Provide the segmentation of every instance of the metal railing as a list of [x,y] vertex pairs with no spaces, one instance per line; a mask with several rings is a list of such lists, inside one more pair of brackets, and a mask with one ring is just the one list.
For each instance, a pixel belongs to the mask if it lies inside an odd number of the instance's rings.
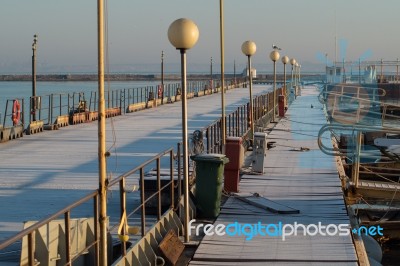
[[[0,251],[11,245],[27,237],[28,241],[28,265],[32,266],[36,264],[34,256],[35,251],[34,238],[35,231],[43,226],[47,225],[52,221],[62,216],[64,220],[65,236],[66,258],[62,258],[66,261],[66,265],[72,265],[72,262],[91,248],[95,248],[95,261],[98,262],[99,248],[99,227],[98,223],[99,219],[99,191],[95,190],[78,200],[46,218],[23,230],[14,236],[0,243]],[[120,198],[120,216],[118,220],[120,220],[127,208],[126,203],[126,180],[139,171],[141,191],[140,198],[142,203],[125,216],[128,217],[139,211],[141,212],[141,234],[143,237],[146,233],[146,203],[157,197],[157,220],[161,219],[162,209],[161,194],[163,190],[170,188],[170,208],[174,208],[175,204],[174,189],[175,191],[174,170],[174,157],[173,147],[162,152],[129,171],[110,181],[108,185],[108,189],[118,185]],[[76,208],[92,200],[93,201],[94,233],[94,241],[86,244],[85,249],[80,251],[73,257],[70,247],[71,240],[70,236],[71,212]],[[145,198],[145,184],[144,180],[145,174],[145,168],[155,162],[156,166],[155,170],[157,177],[157,192]],[[170,181],[162,186],[160,177],[161,161],[165,156],[169,156],[169,169]],[[126,255],[126,243],[121,241],[121,255]],[[119,223],[115,225],[110,225],[111,229],[117,227]],[[128,234],[123,231],[122,234]]]
[[[227,136],[241,137],[246,141],[250,140],[249,133],[250,135],[250,127],[249,102],[240,106],[234,111],[226,115],[226,128]],[[269,92],[269,93],[257,96],[253,98],[253,112],[255,125],[268,123],[271,119],[273,110],[273,92]],[[201,130],[206,133],[205,134],[206,149],[207,153],[222,153],[221,128],[221,119],[219,119]],[[282,92],[282,88],[277,89],[276,96],[277,98]],[[276,98],[276,103],[279,103]]]
[[[21,121],[25,128],[34,121],[42,120],[44,125],[53,125],[58,116],[68,116],[76,112],[98,112],[98,107],[97,102],[98,98],[97,91],[92,91],[85,94],[84,92],[74,92],[70,93],[42,95],[29,98],[27,109],[29,112],[21,112]],[[130,104],[142,103],[146,103],[151,100],[156,100],[160,99],[161,104],[165,104],[169,102],[165,100],[180,95],[180,83],[166,83],[163,87],[159,85],[111,90],[107,90],[105,93],[106,108],[120,108],[121,114],[129,112],[128,108]],[[215,91],[211,90],[210,84],[209,80],[188,81],[188,97],[194,97],[200,95],[200,92],[216,93],[220,91],[218,84],[214,86]],[[7,102],[4,113],[2,113],[1,117],[4,127],[11,125],[13,120],[9,119],[13,114],[8,102]],[[226,88],[236,87],[246,82],[239,78],[235,80],[226,80]],[[25,110],[24,104],[21,104],[21,110]],[[22,99],[17,99],[21,102],[28,103]],[[29,124],[24,124],[27,120]],[[161,87],[161,91],[158,89]]]
[[[161,217],[162,213],[162,191],[169,189],[170,209],[175,207],[176,199],[180,198],[182,194],[181,179],[182,179],[181,166],[181,145],[179,142],[176,156],[172,147],[162,152],[129,171],[110,181],[109,182],[107,188],[110,189],[118,185],[120,214],[116,222],[110,225],[109,231],[112,231],[120,225],[125,214],[128,218],[140,211],[141,222],[140,223],[142,236],[146,235],[146,205],[152,200],[157,199],[157,207],[156,216],[158,221]],[[35,242],[34,235],[36,230],[63,216],[65,231],[65,256],[66,265],[71,265],[73,261],[90,249],[94,249],[95,258],[94,260],[98,266],[99,248],[99,194],[98,190],[94,190],[85,196],[53,214],[41,220],[1,243],[0,244],[0,250],[2,250],[26,237],[28,244],[28,265],[35,265]],[[94,241],[86,244],[84,249],[73,255],[70,248],[71,238],[70,230],[71,218],[71,214],[74,209],[92,201],[94,222]],[[228,132],[235,135],[244,135],[249,132],[248,109],[248,104],[244,104],[232,113],[227,116]],[[126,193],[127,193],[126,182],[128,178],[132,178],[139,172],[140,191],[140,204],[132,211],[127,214]],[[208,132],[207,139],[207,150],[220,151],[221,147],[220,142],[220,122],[216,121],[205,129],[209,132],[214,131],[213,137]],[[145,196],[145,171],[153,164],[155,164],[156,180],[157,186],[156,190],[152,195]],[[269,95],[260,95],[255,98],[255,110],[260,109],[255,116],[257,119],[261,119],[263,115],[268,114],[272,108],[269,104],[274,101],[268,99]],[[161,172],[162,160],[168,157],[169,181],[161,186]],[[126,243],[121,240],[121,256],[126,255]],[[51,105],[54,108],[69,107],[71,104],[64,105],[59,95],[60,106]],[[174,172],[174,161],[177,161],[177,181],[175,181]],[[50,99],[58,99],[58,96],[51,95]],[[171,87],[170,90],[177,90],[179,87]],[[121,234],[126,234],[124,227]],[[175,189],[177,189],[177,195],[175,195]],[[208,143],[212,140],[212,145]],[[79,102],[80,98],[76,96]],[[94,94],[93,98],[97,98]]]
[[[25,112],[24,105],[24,99],[20,98],[17,98],[13,99],[7,99],[6,101],[6,105],[4,114],[2,118],[3,119],[2,123],[2,127],[4,128],[8,126],[15,126],[14,123],[14,118],[13,120],[14,115],[18,115],[19,118],[18,125],[25,125],[25,121],[24,116]],[[14,101],[18,101],[20,107],[19,111],[17,110],[13,110],[14,108]],[[19,112],[19,116],[17,113],[15,112]]]

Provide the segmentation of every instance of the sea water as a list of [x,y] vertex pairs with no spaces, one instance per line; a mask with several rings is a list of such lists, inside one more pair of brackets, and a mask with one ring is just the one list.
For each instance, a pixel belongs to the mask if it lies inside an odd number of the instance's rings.
[[[52,94],[69,94],[83,92],[86,96],[93,92],[97,92],[98,88],[98,81],[40,81],[36,83],[36,96],[44,96]],[[28,81],[0,81],[0,124],[2,124],[4,118],[7,100],[9,100],[8,109],[7,113],[10,114],[12,106],[12,99],[24,99],[25,110],[29,110],[29,99],[32,95],[32,82]],[[109,90],[140,88],[150,86],[155,86],[160,84],[160,81],[113,81],[104,83],[105,93]]]

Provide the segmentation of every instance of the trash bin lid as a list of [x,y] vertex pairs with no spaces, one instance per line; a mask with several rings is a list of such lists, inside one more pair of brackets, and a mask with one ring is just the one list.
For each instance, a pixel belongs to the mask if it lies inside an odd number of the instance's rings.
[[223,154],[216,154],[210,153],[212,154],[200,154],[192,156],[190,158],[195,161],[204,161],[215,162],[228,163],[229,161],[229,159]]

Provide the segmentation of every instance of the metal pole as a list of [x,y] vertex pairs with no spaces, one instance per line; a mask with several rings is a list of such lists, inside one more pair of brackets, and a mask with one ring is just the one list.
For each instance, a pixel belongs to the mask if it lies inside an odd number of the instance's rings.
[[328,53],[325,53],[326,61],[325,76],[326,74],[326,83],[328,83],[329,70],[328,69]]
[[276,61],[272,61],[274,62],[273,66],[274,64],[274,76],[273,93],[273,111],[272,122],[275,122],[276,112]]
[[293,74],[294,70],[294,66],[292,63],[291,72],[291,86],[292,88],[294,84],[293,80],[294,72]]
[[99,264],[105,266],[107,265],[107,198],[106,173],[106,160],[105,155],[106,151],[105,142],[106,138],[105,123],[105,110],[104,87],[104,0],[98,0],[98,72],[98,89],[99,95],[98,104],[99,108],[98,131],[98,150],[99,172],[99,185],[100,207],[99,217],[100,237],[100,253]]
[[397,59],[396,68],[396,83],[398,83],[399,79],[399,64],[398,66],[399,62],[399,59]]
[[184,188],[184,211],[185,215],[184,224],[185,232],[184,236],[184,240],[187,244],[190,240],[189,239],[189,183],[188,160],[188,137],[187,130],[188,132],[187,125],[187,100],[186,77],[186,49],[180,49],[181,57],[181,68],[182,90],[182,127],[183,149],[183,166]]
[[164,96],[164,53],[162,50],[161,59],[161,81],[162,93],[161,104],[163,104]]
[[301,65],[299,65],[298,72],[298,79],[300,86],[301,84]]
[[359,84],[361,84],[361,59],[359,59],[359,78],[358,81],[359,79]]
[[254,147],[254,125],[253,108],[253,104],[252,87],[252,82],[251,65],[251,56],[248,56],[248,60],[249,78],[249,94],[250,98],[249,105],[250,113],[249,111],[251,127],[252,140],[252,144]]
[[210,69],[210,80],[211,94],[213,91],[213,60],[211,56]]
[[234,84],[236,88],[236,64],[234,59]]
[[32,46],[33,55],[32,56],[32,98],[31,102],[32,114],[32,120],[35,121],[36,121],[36,78],[36,58],[37,40],[37,34],[34,35],[34,40]]
[[284,88],[283,93],[285,98],[287,97],[287,93],[286,88],[287,90],[286,83],[286,63],[284,63]]
[[224,77],[224,26],[223,21],[224,23],[223,10],[223,0],[220,0],[220,39],[221,61],[221,111],[221,142],[223,154],[225,151],[226,134],[225,117],[225,104]]
[[383,83],[383,59],[381,59],[381,70],[380,83]]
[[362,135],[361,131],[358,131],[356,137],[356,148],[353,158],[352,177],[354,186],[357,188],[358,187],[359,179],[359,175],[360,157],[361,148],[362,142],[361,144],[362,139]]

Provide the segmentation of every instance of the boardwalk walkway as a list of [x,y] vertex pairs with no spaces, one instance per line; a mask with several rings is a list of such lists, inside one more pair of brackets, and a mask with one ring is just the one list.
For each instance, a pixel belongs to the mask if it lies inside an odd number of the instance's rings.
[[[300,214],[282,214],[269,212],[246,203],[231,196],[224,205],[220,214],[214,224],[229,224],[237,222],[241,224],[256,224],[260,221],[262,225],[273,224],[291,224],[295,222],[306,225],[313,224],[349,224],[339,179],[333,157],[329,157],[320,151],[317,144],[317,135],[320,128],[325,122],[322,107],[317,98],[318,92],[315,87],[309,87],[304,90],[302,95],[290,106],[285,118],[280,121],[269,134],[268,139],[276,142],[276,147],[268,151],[265,160],[265,173],[261,175],[243,175],[240,185],[240,193],[257,193],[269,199],[300,211]],[[256,235],[253,239],[247,241],[245,236],[220,236],[216,235],[204,237],[189,265],[332,265],[357,265],[357,259],[351,235],[341,236],[305,236],[300,233],[296,236],[289,236],[283,241],[281,237]]]
[[[46,131],[42,133],[33,135],[27,135],[22,138],[0,144],[0,241],[12,235],[22,229],[23,221],[32,220],[39,220],[57,211],[80,198],[98,187],[97,130],[97,121],[63,128],[56,131]],[[175,146],[182,139],[181,128],[181,102],[176,102],[158,107],[107,119],[107,147],[111,153],[107,163],[108,175],[113,178],[137,166],[160,152]],[[220,93],[188,100],[188,122],[189,132],[205,127],[220,117]],[[238,106],[248,102],[248,89],[241,88],[227,91],[226,96],[226,113],[228,114]],[[267,93],[267,86],[254,86],[255,94]],[[116,208],[109,208],[110,216],[114,211],[115,217],[119,217],[119,208],[116,204]],[[83,216],[92,215],[90,205],[88,210],[80,210]],[[109,200],[118,199],[118,195],[109,194]]]

